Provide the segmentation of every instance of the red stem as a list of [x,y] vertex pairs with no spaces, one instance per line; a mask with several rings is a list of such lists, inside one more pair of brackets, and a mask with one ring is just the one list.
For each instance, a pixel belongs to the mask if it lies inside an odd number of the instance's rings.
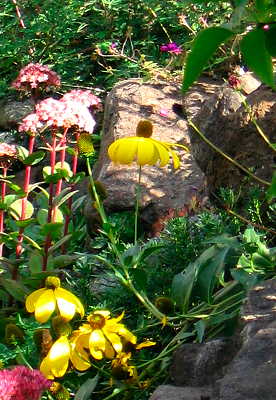
[[[21,205],[21,212],[20,221],[24,220],[26,216],[26,208],[28,195],[29,191],[29,187],[31,176],[31,165],[27,165],[25,169],[25,175],[24,180],[23,191],[25,192],[25,196],[22,200]],[[20,227],[19,231],[18,240],[16,248],[16,258],[19,258],[22,252],[22,247],[24,228]],[[35,140],[35,136],[30,136],[29,143],[29,154],[30,156],[33,152]],[[17,276],[17,269],[15,268],[13,272],[13,276],[15,280]]]
[[[4,232],[4,211],[2,208],[0,211],[0,233]],[[7,182],[3,181],[1,183],[1,197],[2,203],[4,202],[6,190],[6,183]],[[5,179],[7,175],[7,167],[3,167],[3,178]],[[3,253],[3,249],[4,243],[0,243],[0,257],[2,257]]]
[[[68,233],[70,220],[72,204],[73,200],[71,196],[68,201],[68,215],[66,215],[64,229],[64,235],[65,237]],[[78,149],[76,145],[75,151],[72,162],[72,168],[73,176],[75,176],[77,171],[78,159]],[[80,133],[79,132],[76,132],[76,140],[77,142],[80,135]],[[71,184],[70,186],[71,188],[71,192],[74,188],[75,184]],[[62,253],[65,253],[65,248],[63,244],[62,249]]]
[[17,16],[19,20],[20,25],[24,30],[26,27],[22,18],[20,10],[17,4],[17,1],[16,0],[12,0],[12,1],[15,6]]

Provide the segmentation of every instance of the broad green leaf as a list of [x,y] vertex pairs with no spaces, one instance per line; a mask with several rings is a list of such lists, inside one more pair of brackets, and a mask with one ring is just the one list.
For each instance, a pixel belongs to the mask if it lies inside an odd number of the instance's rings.
[[45,152],[43,151],[38,151],[33,153],[24,159],[23,162],[25,165],[29,165],[29,166],[37,164],[41,161],[42,161],[45,156]]
[[63,268],[73,263],[78,259],[81,257],[78,255],[60,255],[58,256],[49,258],[47,264],[47,270],[54,269]]
[[25,297],[29,294],[29,292],[27,288],[21,283],[17,281],[10,279],[4,278],[0,278],[0,285],[15,299],[19,301],[24,302]]
[[265,36],[265,42],[266,48],[269,53],[272,57],[276,57],[276,27],[275,25],[271,25],[268,30],[264,32]]
[[[218,275],[223,271],[226,264],[226,258],[231,248],[227,246],[223,247],[212,246],[213,248],[208,249],[195,261],[199,264],[199,269],[197,279],[197,286],[199,289],[199,295],[201,299],[205,301],[209,304],[211,304],[213,300],[213,294],[215,286],[218,281]],[[206,251],[209,251],[209,256],[211,253],[211,257],[202,257]]]
[[25,240],[30,243],[33,247],[39,250],[41,250],[41,248],[38,243],[28,236],[24,234],[23,236],[24,240]]
[[79,172],[77,173],[71,177],[70,176],[69,183],[72,184],[76,184],[82,181],[86,176],[85,172]]
[[90,379],[89,379],[82,384],[78,390],[75,396],[75,400],[88,400],[92,399],[91,395],[97,385],[99,377],[98,373],[94,378]]
[[240,44],[241,51],[245,62],[252,71],[265,83],[269,86],[275,89],[275,85],[273,73],[273,68],[272,59],[266,47],[265,38],[265,34],[263,30],[257,28],[247,33],[243,38]]
[[57,240],[61,235],[62,227],[63,229],[63,224],[61,223],[47,223],[41,226],[41,234],[46,236],[47,235],[49,234],[53,240]]
[[31,219],[20,220],[16,220],[15,223],[17,227],[21,228],[25,228],[30,225],[36,222],[36,219],[34,218],[29,218]]
[[27,264],[30,270],[31,274],[33,274],[41,272],[43,263],[43,258],[40,252],[36,250],[31,253],[29,260]]
[[[44,225],[47,224],[48,218],[48,209],[40,209],[37,214],[37,219],[40,225]],[[60,209],[56,208],[55,215],[55,223],[63,223],[64,220],[62,211]]]
[[70,178],[71,177],[73,176],[73,173],[69,164],[70,163],[65,162],[61,163],[62,162],[58,162],[57,164],[56,162],[55,169],[58,173],[60,170],[65,172],[66,173],[66,177]]
[[29,151],[24,147],[22,146],[18,146],[16,147],[18,158],[20,161],[24,162],[24,161],[29,155]]
[[25,193],[23,189],[18,185],[11,182],[9,182],[8,185],[11,190],[15,192],[17,196],[24,197],[25,195]]
[[240,269],[232,269],[231,272],[232,277],[237,281],[247,290],[248,290],[256,285],[260,280],[260,276],[259,276],[256,274],[250,274],[244,270]]
[[184,77],[182,87],[182,91],[186,92],[190,87],[197,79],[200,75],[203,69],[206,65],[208,61],[222,43],[226,41],[231,38],[234,34],[233,32],[227,29],[220,27],[212,27],[203,30],[197,35],[195,39],[190,53],[188,54],[184,71]]
[[147,281],[147,275],[146,271],[140,268],[132,268],[130,272],[133,277],[133,280],[134,282],[140,290],[144,291],[146,287]]
[[180,308],[183,313],[187,312],[189,307],[192,291],[196,281],[197,271],[197,263],[190,263],[186,269],[180,273],[174,276],[172,283],[172,289],[171,293],[172,297],[175,301],[176,305]]
[[[9,209],[10,213],[14,219],[18,220],[21,218],[22,208],[22,199],[18,199],[9,205]],[[34,208],[31,202],[27,200],[26,199],[25,206],[25,218],[23,219],[30,219],[32,216],[34,212]]]

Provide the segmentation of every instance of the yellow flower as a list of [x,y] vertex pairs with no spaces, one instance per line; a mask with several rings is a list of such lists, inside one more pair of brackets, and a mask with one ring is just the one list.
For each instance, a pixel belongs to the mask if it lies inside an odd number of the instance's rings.
[[160,167],[166,166],[172,157],[174,167],[175,169],[179,168],[180,164],[179,158],[172,149],[172,147],[177,146],[183,148],[187,151],[189,150],[185,146],[178,144],[168,143],[153,139],[150,136],[152,131],[149,127],[153,125],[148,121],[140,121],[137,127],[137,135],[135,136],[118,139],[109,146],[108,151],[108,155],[113,162],[123,164],[131,164],[134,160],[139,166],[148,165],[156,165],[158,162]]
[[63,319],[66,322],[70,321],[74,316],[76,312],[80,314],[82,318],[84,315],[84,310],[83,306],[80,301],[75,295],[68,291],[60,287],[60,282],[59,278],[53,276],[49,276],[46,280],[45,287],[37,290],[32,293],[27,297],[26,302],[26,307],[27,311],[31,313],[34,312],[36,320],[41,323],[45,323],[50,318],[54,311],[57,311]]
[[48,379],[55,379],[55,377],[62,377],[66,372],[68,367],[70,355],[70,344],[68,338],[65,336],[61,336],[53,345],[47,355],[42,361],[40,365],[40,370],[44,376]]
[[118,318],[110,318],[110,312],[105,310],[97,311],[90,314],[87,319],[88,323],[82,324],[78,330],[74,332],[75,338],[75,351],[81,355],[89,351],[93,358],[100,360],[105,357],[111,359],[123,351],[124,344],[129,343],[136,344],[136,338],[123,324],[119,323],[125,314],[123,312]]
[[112,361],[111,366],[112,372],[112,376],[116,379],[121,380],[125,380],[129,382],[133,381],[137,379],[137,372],[136,367],[128,364],[128,362],[131,357],[131,353],[126,353],[122,352]]

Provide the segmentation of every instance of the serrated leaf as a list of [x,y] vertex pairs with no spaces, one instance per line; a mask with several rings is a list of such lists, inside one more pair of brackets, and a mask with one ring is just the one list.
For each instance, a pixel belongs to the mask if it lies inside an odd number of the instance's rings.
[[245,62],[252,71],[265,83],[269,86],[275,89],[272,58],[268,51],[266,47],[264,30],[260,29],[254,29],[246,34],[241,41],[240,46],[243,57]]
[[42,161],[45,156],[45,155],[44,151],[36,151],[38,152],[34,152],[23,160],[23,164],[31,166],[37,164],[41,161]]
[[203,30],[197,35],[193,43],[192,48],[190,53],[188,54],[184,71],[184,77],[182,87],[182,91],[186,92],[190,87],[197,79],[200,75],[203,69],[209,60],[221,44],[231,38],[234,34],[233,32],[227,29],[220,27],[212,27]]
[[91,395],[97,385],[99,377],[98,373],[94,378],[90,379],[89,379],[82,384],[78,390],[75,396],[75,400],[87,400],[91,399]]

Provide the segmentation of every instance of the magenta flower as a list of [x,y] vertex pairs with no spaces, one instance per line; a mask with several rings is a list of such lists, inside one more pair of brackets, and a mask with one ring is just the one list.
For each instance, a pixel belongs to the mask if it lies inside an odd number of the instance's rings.
[[233,89],[240,90],[241,88],[241,82],[239,78],[235,75],[230,75],[228,78],[228,80],[229,86],[233,88]]
[[19,90],[28,90],[33,89],[39,87],[42,83],[45,87],[54,86],[60,86],[60,79],[58,75],[47,66],[42,66],[44,65],[38,63],[34,64],[35,63],[29,63],[26,67],[22,68],[18,76],[12,83],[13,87]]
[[181,47],[176,44],[175,42],[173,42],[163,45],[160,46],[160,51],[163,52],[168,52],[172,54],[177,54],[177,55],[182,53],[182,51]]
[[52,384],[52,382],[46,379],[39,370],[32,370],[24,366],[18,366],[12,369],[5,369],[0,371],[0,400],[39,400],[42,394],[45,390],[49,389]]
[[97,108],[101,108],[101,103],[100,99],[96,96],[89,90],[71,90],[71,91],[65,94],[60,100],[62,102],[78,102],[82,104],[84,106],[88,108],[90,107]]

